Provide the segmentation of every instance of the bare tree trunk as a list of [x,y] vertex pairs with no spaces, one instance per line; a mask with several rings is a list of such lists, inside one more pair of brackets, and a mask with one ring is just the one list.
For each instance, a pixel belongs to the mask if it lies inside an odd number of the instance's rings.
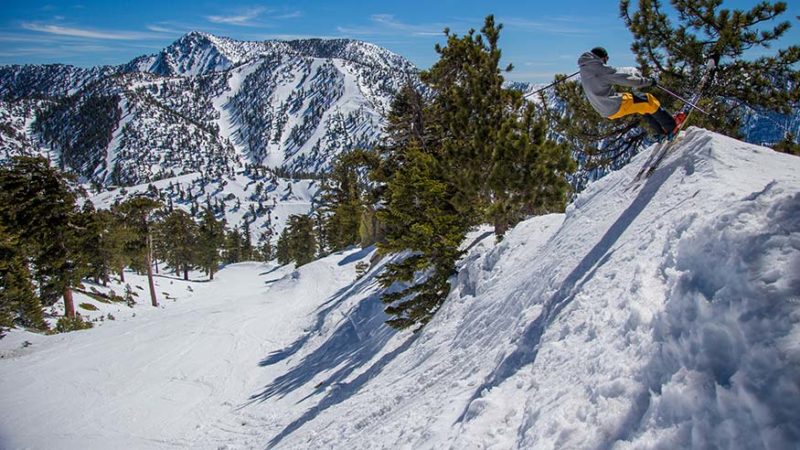
[[65,317],[75,317],[76,314],[75,311],[73,296],[72,290],[68,287],[66,287],[63,294],[64,301],[65,307]]
[[124,268],[123,266],[123,268],[119,270],[119,274],[121,283],[125,283]]
[[146,261],[149,286],[152,304],[153,307],[158,307],[158,301],[156,295],[153,276],[152,257],[152,236],[148,233],[147,261]]
[[494,232],[495,236],[503,236],[508,230],[508,223],[503,217],[499,217],[494,219],[495,227]]
[[188,281],[189,279],[188,271],[188,267],[184,267],[184,280]]

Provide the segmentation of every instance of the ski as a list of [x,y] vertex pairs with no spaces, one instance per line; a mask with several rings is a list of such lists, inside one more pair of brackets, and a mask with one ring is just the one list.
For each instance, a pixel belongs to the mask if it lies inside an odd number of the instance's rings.
[[703,75],[692,97],[688,100],[678,96],[667,90],[662,88],[665,91],[677,97],[684,102],[684,106],[675,115],[676,118],[683,116],[679,122],[670,139],[660,144],[658,148],[653,151],[653,155],[644,164],[633,180],[634,183],[638,182],[644,178],[648,178],[654,172],[673,146],[674,143],[680,140],[680,134],[691,114],[696,109],[704,113],[697,105],[702,96],[703,92],[711,77],[713,70],[716,66],[716,62],[713,58],[709,58],[706,63]]

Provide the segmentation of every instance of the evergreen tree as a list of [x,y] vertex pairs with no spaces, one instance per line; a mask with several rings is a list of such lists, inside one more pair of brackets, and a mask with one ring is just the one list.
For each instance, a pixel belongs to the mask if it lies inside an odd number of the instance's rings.
[[794,155],[800,156],[800,145],[795,137],[793,133],[787,133],[784,139],[778,143],[774,146],[774,150],[789,154]]
[[250,222],[245,218],[242,223],[241,228],[241,233],[242,238],[241,245],[241,256],[242,260],[249,261],[254,260],[254,247],[252,243],[251,230],[250,226]]
[[135,263],[141,265],[147,274],[152,306],[157,307],[158,303],[153,277],[153,238],[154,212],[161,207],[161,203],[146,197],[133,197],[120,204],[117,208],[126,224],[135,234],[135,239],[129,242],[128,249]]
[[88,266],[87,277],[93,278],[96,283],[102,283],[106,285],[109,280],[112,269],[111,262],[113,258],[112,253],[113,249],[109,240],[112,217],[111,213],[105,210],[97,211],[91,202],[87,200],[77,218],[83,231],[80,235],[79,245],[86,257]]
[[11,230],[16,230],[21,251],[27,261],[31,262],[34,269],[33,276],[37,281],[42,302],[47,305],[54,303],[59,296],[63,296],[66,316],[74,316],[75,312],[71,288],[78,285],[87,270],[86,259],[79,246],[79,237],[82,230],[76,218],[77,213],[76,200],[78,193],[61,173],[50,167],[48,161],[41,157],[22,157],[14,157],[9,163],[0,167],[0,224]]
[[194,265],[197,259],[198,228],[191,216],[183,210],[176,209],[166,215],[162,221],[155,226],[155,231],[166,262],[175,270],[176,274],[183,273],[184,280],[188,280],[188,272]]
[[[105,236],[105,241],[109,258],[107,262],[112,271],[116,272],[119,276],[121,282],[125,283],[124,271],[126,267],[132,264],[131,252],[130,249],[135,248],[137,240],[134,224],[127,223],[124,216],[119,210],[118,205],[113,207],[107,213],[107,232]],[[100,215],[106,212],[100,211]]]
[[288,264],[292,261],[289,249],[289,241],[290,241],[288,228],[284,228],[279,237],[278,241],[276,245],[276,259],[280,265],[284,265]]
[[34,287],[31,281],[31,275],[26,263],[26,259],[21,251],[19,238],[9,232],[0,223],[0,336],[3,329],[13,327],[15,323],[37,329],[48,329],[43,317],[41,304],[34,291]]
[[271,244],[272,236],[272,230],[267,229],[260,234],[258,244],[258,248],[261,260],[266,262],[270,261],[276,257],[275,253],[275,247]]
[[238,226],[226,234],[223,251],[223,261],[227,264],[237,263],[243,260],[242,256],[243,238]]
[[207,208],[205,208],[202,214],[198,230],[198,237],[196,245],[197,261],[198,265],[206,272],[212,281],[220,263],[220,251],[224,243],[225,237],[224,221],[216,219],[214,212]]
[[323,185],[321,197],[322,211],[327,217],[323,226],[325,239],[331,251],[338,251],[352,245],[360,243],[360,229],[362,217],[369,203],[368,193],[370,188],[367,174],[378,167],[378,157],[372,152],[368,152],[360,149],[356,149],[340,154],[334,163],[328,178]]
[[317,256],[317,240],[314,230],[314,221],[312,217],[307,215],[291,215],[289,220],[279,239],[277,247],[277,255],[279,264],[287,264],[294,261],[298,267],[313,261]]
[[[775,41],[784,36],[791,26],[789,21],[777,22],[779,16],[787,11],[786,2],[760,2],[748,10],[722,8],[721,0],[670,0],[677,20],[673,24],[659,0],[639,0],[637,9],[631,9],[630,0],[621,0],[619,12],[635,39],[632,48],[645,75],[656,72],[663,86],[682,93],[691,92],[700,79],[706,59],[712,58],[718,61],[713,81],[706,89],[702,106],[710,115],[696,114],[691,117],[695,124],[736,137],[740,137],[741,115],[745,108],[760,111],[774,111],[784,114],[792,114],[792,106],[800,102],[800,72],[797,67],[800,57],[800,44],[766,53]],[[747,56],[756,51],[766,54],[753,60]],[[663,96],[669,109],[676,99]]]
[[386,288],[401,282],[382,298],[389,304],[387,312],[395,316],[389,323],[400,328],[425,324],[439,308],[449,292],[448,278],[455,273],[455,263],[461,254],[459,247],[470,228],[486,221],[493,223],[498,238],[527,215],[563,210],[569,189],[565,176],[574,168],[568,148],[548,140],[546,134],[547,125],[523,99],[520,93],[503,88],[504,79],[499,64],[501,53],[498,44],[501,27],[489,15],[479,35],[473,30],[463,37],[446,31],[447,45],[435,47],[441,59],[420,76],[433,93],[430,101],[410,86],[403,89],[395,100],[389,119],[389,140],[380,151],[381,165],[372,172],[383,206],[376,214],[385,227],[385,241],[378,243],[382,253],[410,251],[411,256],[404,261],[388,265],[380,280]]
[[378,211],[378,218],[387,225],[386,241],[378,244],[383,253],[399,252],[410,250],[413,255],[399,262],[388,264],[386,270],[380,276],[380,280],[385,289],[401,282],[403,287],[385,294],[382,299],[388,305],[386,312],[394,317],[387,322],[393,327],[402,328],[427,323],[439,308],[450,290],[448,280],[455,272],[455,263],[461,255],[459,246],[470,226],[470,221],[459,212],[449,200],[448,182],[444,179],[439,160],[411,145],[405,153],[405,163],[396,170],[385,194],[388,207]]

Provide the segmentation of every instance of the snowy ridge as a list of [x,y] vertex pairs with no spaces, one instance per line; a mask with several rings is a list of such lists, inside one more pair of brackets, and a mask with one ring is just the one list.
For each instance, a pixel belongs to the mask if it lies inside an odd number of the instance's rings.
[[[235,171],[245,164],[265,165],[298,174],[325,173],[339,153],[355,148],[371,149],[379,142],[392,99],[405,82],[419,83],[416,70],[405,58],[377,46],[354,40],[239,41],[192,31],[155,55],[140,57],[123,66],[85,69],[62,66],[0,66],[0,92],[16,99],[8,107],[17,108],[29,97],[65,96],[50,102],[40,102],[38,126],[48,131],[27,133],[28,140],[38,139],[70,159],[58,162],[90,182],[105,185],[133,185],[198,171],[223,173]],[[125,99],[126,123],[110,120],[110,108],[82,107],[87,104],[94,105],[113,94]],[[8,155],[20,154],[18,139],[0,140],[0,152]],[[0,115],[3,131],[13,126],[5,115]],[[84,124],[92,124],[92,133],[82,132]]]
[[[450,298],[435,320],[419,336],[397,335],[365,367],[382,367],[362,387],[353,376],[322,398],[307,401],[311,409],[270,441],[280,448],[372,448],[377,441],[389,447],[430,448],[705,448],[715,445],[730,448],[791,448],[800,436],[797,388],[793,384],[800,374],[800,301],[800,160],[697,129],[690,129],[680,146],[639,190],[629,185],[646,153],[626,168],[591,186],[565,215],[533,219],[518,226],[503,243],[494,247],[485,239],[468,255]],[[304,367],[314,348],[297,352],[294,367]],[[313,393],[308,385],[295,390]],[[353,345],[368,347],[369,339]]]
[[789,449],[800,441],[800,263],[800,159],[691,127],[653,176],[637,187],[631,182],[650,152],[637,156],[629,166],[589,186],[565,214],[533,218],[518,225],[498,245],[487,228],[472,234],[450,297],[431,323],[418,333],[392,331],[386,325],[375,276],[387,261],[376,262],[364,277],[354,281],[356,263],[370,261],[372,250],[339,253],[296,270],[243,264],[223,269],[215,282],[195,285],[190,299],[174,293],[177,307],[147,313],[147,319],[108,323],[89,331],[45,338],[18,331],[0,341],[0,402],[0,432],[4,446],[44,448],[130,447],[165,448],[398,448],[643,449],[680,448]]

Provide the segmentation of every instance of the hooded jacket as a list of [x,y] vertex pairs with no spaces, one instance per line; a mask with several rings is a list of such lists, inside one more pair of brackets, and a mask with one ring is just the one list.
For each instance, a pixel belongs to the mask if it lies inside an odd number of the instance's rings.
[[615,92],[613,85],[621,85],[635,88],[646,87],[650,85],[650,81],[644,77],[619,72],[614,68],[604,64],[601,58],[590,52],[586,52],[578,59],[582,86],[586,96],[593,108],[604,117],[610,117],[618,112],[622,103],[622,95]]

